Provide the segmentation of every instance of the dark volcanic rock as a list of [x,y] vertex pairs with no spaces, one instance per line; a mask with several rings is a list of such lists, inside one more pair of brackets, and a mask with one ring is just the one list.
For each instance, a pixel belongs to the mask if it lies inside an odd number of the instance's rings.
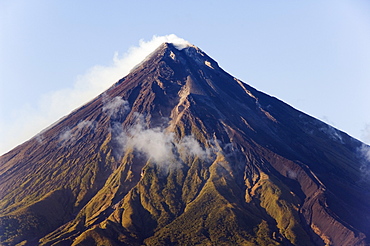
[[140,245],[368,245],[370,234],[370,180],[361,172],[366,163],[359,151],[362,143],[266,94],[262,93],[224,72],[217,63],[196,47],[192,46],[179,50],[172,44],[164,43],[142,63],[108,90],[41,133],[0,158],[0,242],[5,245]]

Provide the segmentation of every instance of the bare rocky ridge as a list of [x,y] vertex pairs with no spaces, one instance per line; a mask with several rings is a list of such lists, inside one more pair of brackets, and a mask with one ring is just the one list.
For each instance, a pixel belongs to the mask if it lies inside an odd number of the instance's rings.
[[260,92],[223,71],[215,61],[194,45],[179,50],[172,44],[164,43],[142,63],[108,90],[35,137],[0,157],[0,242],[4,245],[307,245],[368,245],[370,241],[370,181],[361,171],[367,163],[358,151],[363,144],[344,133],[287,105],[277,99]]

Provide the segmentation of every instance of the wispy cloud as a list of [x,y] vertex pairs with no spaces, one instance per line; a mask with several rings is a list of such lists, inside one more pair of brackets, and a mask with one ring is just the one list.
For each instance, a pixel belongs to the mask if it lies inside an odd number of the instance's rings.
[[189,44],[188,42],[172,34],[165,36],[153,36],[152,40],[148,41],[140,40],[139,46],[130,48],[127,53],[120,55],[118,53],[114,54],[112,62],[110,66],[95,66],[88,70],[85,74],[78,77],[72,87],[50,92],[42,96],[36,106],[26,105],[22,108],[15,110],[12,120],[1,119],[0,124],[0,154],[4,153],[19,144],[34,136],[39,132],[63,116],[66,115],[76,108],[82,105],[107,89],[113,84],[129,73],[132,68],[143,60],[159,46],[162,42],[172,42],[180,49]]
[[204,160],[210,159],[214,152],[212,148],[202,147],[198,141],[191,135],[183,137],[182,139],[177,139],[173,132],[169,132],[164,128],[159,127],[151,128],[146,127],[143,115],[137,113],[135,114],[136,120],[135,124],[127,129],[123,129],[121,125],[115,124],[111,131],[115,131],[115,140],[119,149],[121,147],[119,157],[123,156],[123,153],[131,149],[143,154],[154,163],[161,167],[169,168],[172,167],[176,167],[181,164],[181,161],[189,157],[197,157]]
[[362,141],[363,141],[368,144],[370,144],[370,124],[366,124],[366,125],[362,131],[362,138],[361,136]]
[[[174,133],[167,130],[165,126],[168,125],[169,119],[163,118],[163,122],[162,127],[149,128],[145,122],[145,116],[137,112],[132,112],[131,116],[133,121],[132,125],[124,128],[122,124],[124,120],[121,116],[127,115],[131,110],[128,102],[121,97],[117,97],[110,99],[104,94],[103,99],[104,104],[102,110],[107,115],[110,117],[110,125],[109,130],[112,136],[112,146],[115,157],[118,161],[123,156],[126,151],[134,150],[143,155],[153,163],[168,170],[168,168],[180,166],[182,161],[190,157],[196,157],[205,160],[210,159],[212,155],[216,152],[212,147],[202,147],[198,141],[192,136],[186,136],[181,139],[177,139]],[[68,133],[67,130],[62,136]]]
[[[61,132],[60,132],[58,141],[60,142],[58,143],[64,146],[65,146],[74,141],[81,135],[83,129],[94,130],[96,126],[97,123],[94,121],[85,120],[80,122],[77,125],[72,128],[70,128],[68,127]],[[37,135],[37,139],[39,136],[40,135]]]
[[59,142],[63,143],[72,139],[73,137],[72,130],[68,128],[65,129],[65,130],[60,133],[59,138]]
[[95,121],[85,120],[83,122],[82,120],[79,124],[78,122],[77,128],[80,130],[84,128],[86,128],[95,129],[96,123]]
[[339,131],[335,128],[328,124],[325,126],[318,129],[328,135],[330,139],[338,141],[342,143],[343,143],[343,141],[342,136],[341,136]]
[[359,150],[361,157],[363,160],[361,165],[360,170],[361,171],[364,178],[366,179],[370,179],[370,146],[365,144],[363,144]]
[[105,113],[110,117],[117,117],[117,115],[121,113],[124,114],[130,109],[128,101],[125,100],[118,96],[108,101],[107,100],[104,96],[103,99],[105,100],[104,105],[102,109],[104,113]]

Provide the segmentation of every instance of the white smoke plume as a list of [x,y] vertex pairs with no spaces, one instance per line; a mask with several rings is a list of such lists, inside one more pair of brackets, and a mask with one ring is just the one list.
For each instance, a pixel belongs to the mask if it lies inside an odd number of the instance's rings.
[[173,34],[165,36],[153,36],[152,40],[148,41],[140,40],[139,46],[130,48],[127,53],[120,56],[118,53],[114,54],[111,66],[95,66],[88,70],[85,74],[78,77],[72,87],[49,92],[41,97],[37,104],[33,105],[29,104],[24,106],[23,108],[17,109],[11,121],[0,121],[0,139],[2,139],[0,146],[0,154],[4,153],[19,144],[36,135],[36,134],[76,108],[82,105],[107,89],[113,84],[123,77],[128,74],[131,69],[143,60],[158,47],[161,43],[166,42],[174,43],[179,50],[191,44],[185,40],[180,38]]

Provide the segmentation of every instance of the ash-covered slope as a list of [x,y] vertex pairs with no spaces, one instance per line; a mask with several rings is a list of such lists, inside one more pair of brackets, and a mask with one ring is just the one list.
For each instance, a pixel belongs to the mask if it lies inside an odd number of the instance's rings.
[[196,47],[190,46],[179,50],[173,44],[165,43],[128,75],[102,94],[35,137],[2,156],[0,160],[0,242],[4,245],[133,245],[364,245],[370,241],[370,181],[363,171],[367,164],[358,151],[364,144],[343,133],[239,81],[222,70],[217,63]]

